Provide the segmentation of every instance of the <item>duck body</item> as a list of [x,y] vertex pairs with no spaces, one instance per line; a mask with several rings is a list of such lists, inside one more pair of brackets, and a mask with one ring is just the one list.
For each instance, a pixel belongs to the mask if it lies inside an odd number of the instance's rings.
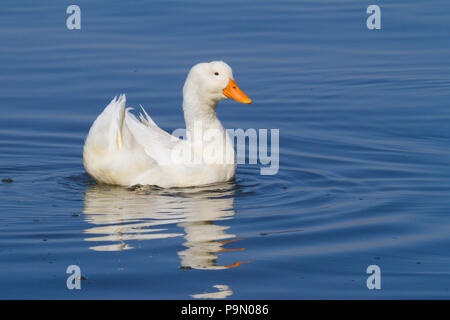
[[83,161],[86,171],[99,183],[127,186],[140,185],[154,185],[166,188],[196,186],[228,181],[234,178],[236,170],[236,163],[233,143],[217,117],[216,107],[219,100],[230,97],[245,103],[251,103],[250,99],[235,85],[230,67],[223,62],[200,63],[190,70],[183,89],[183,108],[186,125],[186,139],[180,139],[159,128],[144,110],[137,119],[126,106],[125,94],[113,99],[95,121],[91,127],[84,146]]

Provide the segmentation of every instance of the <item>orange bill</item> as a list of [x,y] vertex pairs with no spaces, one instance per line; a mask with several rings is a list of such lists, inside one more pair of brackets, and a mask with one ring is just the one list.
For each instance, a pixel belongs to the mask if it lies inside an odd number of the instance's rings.
[[227,86],[224,90],[223,88],[223,93],[226,97],[231,98],[237,101],[242,103],[251,104],[252,100],[239,88],[235,82],[235,81],[230,78]]

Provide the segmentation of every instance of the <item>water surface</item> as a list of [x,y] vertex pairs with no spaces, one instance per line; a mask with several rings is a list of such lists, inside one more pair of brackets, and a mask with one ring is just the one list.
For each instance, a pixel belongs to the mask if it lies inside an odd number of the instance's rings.
[[[82,11],[82,30],[66,30],[67,1],[2,1],[0,13],[0,179],[11,179],[0,184],[0,298],[129,299],[204,299],[212,298],[257,299],[345,298],[367,299],[386,298],[448,298],[450,285],[450,153],[449,112],[450,84],[450,4],[440,1],[377,1],[382,9],[382,30],[370,31],[365,26],[367,4],[356,0],[334,1],[229,1],[217,4],[206,1],[77,1]],[[260,176],[260,165],[239,165],[235,182],[206,187],[171,190],[152,188],[127,189],[96,184],[85,172],[82,163],[82,147],[91,123],[115,95],[126,93],[129,107],[145,106],[155,121],[166,131],[184,127],[181,90],[189,68],[197,62],[223,60],[232,65],[237,83],[255,101],[250,107],[230,101],[221,102],[217,111],[226,128],[280,129],[280,168],[277,175]],[[78,264],[84,277],[81,290],[66,289],[66,267]],[[375,263],[382,271],[382,290],[368,290],[366,268]]]

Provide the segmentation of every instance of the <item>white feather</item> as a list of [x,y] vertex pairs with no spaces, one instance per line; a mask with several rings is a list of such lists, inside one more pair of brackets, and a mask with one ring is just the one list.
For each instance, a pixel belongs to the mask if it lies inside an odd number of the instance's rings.
[[[137,118],[130,112],[131,108],[126,108],[126,98],[123,94],[114,98],[97,118],[91,128],[85,143],[83,157],[85,167],[88,173],[98,181],[104,183],[128,186],[136,184],[150,184],[165,187],[178,187],[200,185],[226,181],[234,177],[235,171],[235,163],[219,164],[195,163],[175,163],[172,158],[175,149],[182,147],[187,150],[191,148],[190,141],[181,140],[159,128],[141,105],[142,111]],[[216,129],[225,134],[225,131],[216,116],[215,111],[217,101],[226,97],[221,93],[228,80],[232,77],[231,69],[224,62],[214,62],[209,64],[200,64],[192,68],[186,81],[183,93],[184,97],[183,107],[188,131],[195,121],[200,121],[208,128]],[[211,68],[218,69],[223,75],[223,79],[216,77],[211,77]],[[206,88],[204,92],[199,91],[199,82],[203,82],[202,88]],[[222,148],[221,144],[213,147]]]

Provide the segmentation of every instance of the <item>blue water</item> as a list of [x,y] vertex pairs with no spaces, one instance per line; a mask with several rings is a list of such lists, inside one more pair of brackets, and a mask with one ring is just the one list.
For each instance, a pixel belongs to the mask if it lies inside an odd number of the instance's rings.
[[[450,77],[450,2],[433,0],[360,2],[355,0],[333,1],[128,1],[43,1],[3,0],[0,6],[0,179],[13,179],[0,182],[0,298],[177,299],[229,298],[234,299],[377,298],[449,298],[450,280]],[[187,73],[195,63],[222,59],[232,66],[237,83],[255,101],[250,107],[227,100],[219,104],[218,115],[226,128],[280,129],[280,168],[277,175],[260,175],[260,165],[239,165],[235,182],[211,187],[170,190],[145,188],[131,190],[95,184],[82,166],[82,147],[91,124],[115,94],[126,93],[129,106],[145,105],[153,119],[166,131],[184,127],[181,90]],[[382,30],[366,29],[366,7],[377,3],[382,9]],[[81,6],[81,30],[66,30],[66,7],[72,3]],[[82,273],[81,290],[69,290],[66,285],[68,265],[78,265]],[[378,265],[381,270],[381,290],[369,290],[366,285],[368,265]]]

